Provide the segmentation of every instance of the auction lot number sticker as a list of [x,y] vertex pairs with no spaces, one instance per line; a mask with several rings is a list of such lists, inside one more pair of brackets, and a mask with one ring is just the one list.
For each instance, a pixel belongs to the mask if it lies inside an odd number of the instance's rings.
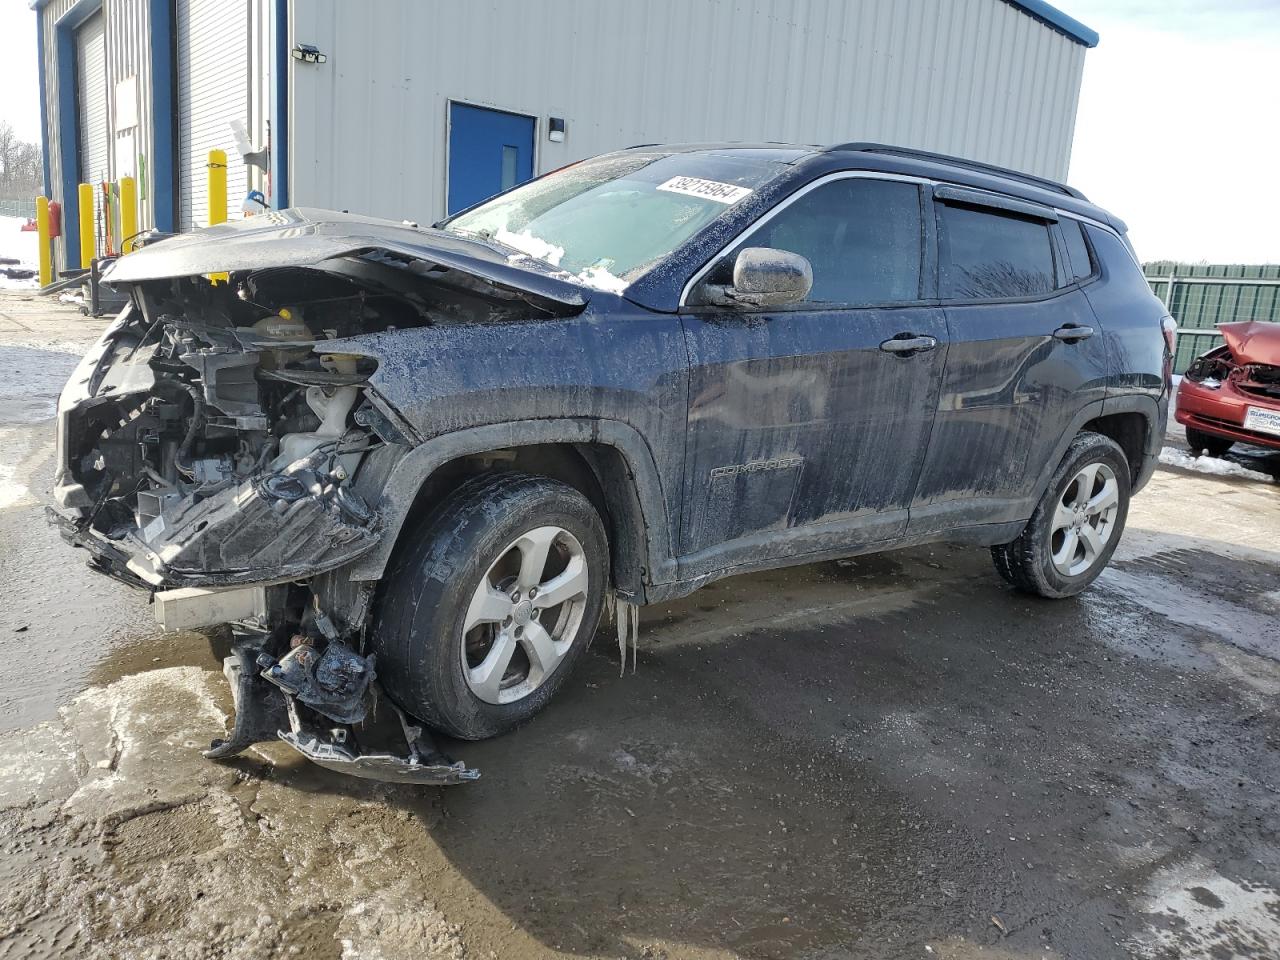
[[716,181],[686,176],[676,176],[657,186],[660,190],[688,195],[729,205],[736,203],[751,193],[752,189]]

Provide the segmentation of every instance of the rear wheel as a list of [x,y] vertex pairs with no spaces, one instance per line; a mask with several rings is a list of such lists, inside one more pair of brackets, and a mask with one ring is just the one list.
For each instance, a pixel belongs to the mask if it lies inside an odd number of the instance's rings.
[[1230,450],[1235,441],[1187,427],[1186,432],[1187,444],[1192,453],[1198,456],[1203,452],[1212,457],[1220,457]]
[[1074,439],[1025,529],[1015,541],[990,548],[999,575],[1021,591],[1058,599],[1073,595],[1086,588],[1105,567],[1117,545],[1126,521],[1130,495],[1130,472],[1124,453],[1114,441],[1100,434],[1085,431]]
[[607,540],[598,514],[582,494],[560,481],[514,473],[479,478],[463,486],[437,511],[419,537],[404,550],[391,571],[378,612],[373,638],[381,681],[395,701],[433,727],[462,739],[480,739],[505,732],[534,716],[550,700],[590,641],[599,620],[609,575]]

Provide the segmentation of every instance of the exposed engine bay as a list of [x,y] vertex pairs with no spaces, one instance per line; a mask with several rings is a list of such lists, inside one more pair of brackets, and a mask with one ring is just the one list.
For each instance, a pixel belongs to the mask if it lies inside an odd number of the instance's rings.
[[1275,401],[1280,400],[1280,366],[1265,363],[1241,362],[1229,345],[1222,345],[1197,358],[1186,371],[1186,377],[1206,388],[1213,389],[1225,382],[1231,382],[1236,389],[1248,394]]
[[1193,361],[1186,373],[1187,378],[1207,389],[1216,389],[1226,382],[1244,393],[1273,400],[1280,399],[1280,336],[1274,323],[1255,321],[1241,321],[1217,325],[1224,340],[1223,344],[1210,350]]
[[135,292],[135,302],[103,343],[105,355],[84,388],[91,399],[61,425],[65,470],[58,480],[58,502],[81,513],[81,524],[106,543],[134,549],[116,573],[153,585],[212,585],[290,579],[340,565],[372,546],[378,535],[377,514],[349,485],[365,454],[381,444],[405,440],[362,390],[377,361],[323,350],[324,343],[388,324],[376,298],[327,282],[323,276],[309,280],[311,300],[282,301],[304,284],[296,277],[250,278],[237,288],[191,278]]
[[[158,619],[170,630],[228,623],[235,639],[224,668],[236,697],[235,728],[205,753],[214,758],[230,756],[258,741],[280,739],[317,763],[358,776],[417,783],[457,783],[478,775],[439,754],[427,734],[378,690],[375,658],[365,648],[375,582],[348,579],[342,568],[381,542],[381,479],[421,439],[370,383],[384,357],[398,358],[393,346],[369,347],[368,338],[412,328],[525,319],[540,314],[537,292],[498,283],[491,277],[505,268],[443,247],[437,260],[407,253],[394,241],[372,247],[333,214],[334,222],[312,223],[305,238],[262,217],[281,239],[267,248],[252,242],[256,225],[243,225],[218,242],[182,236],[122,258],[105,278],[129,294],[130,303],[75,372],[59,402],[55,499],[62,510],[48,512],[66,540],[88,551],[97,569],[152,593]],[[407,754],[362,749],[354,728],[368,727],[378,702],[395,712]],[[409,233],[397,224],[387,234]]]

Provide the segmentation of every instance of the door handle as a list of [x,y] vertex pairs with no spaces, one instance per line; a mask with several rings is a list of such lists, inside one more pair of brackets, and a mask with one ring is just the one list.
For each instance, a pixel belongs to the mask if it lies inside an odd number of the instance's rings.
[[880,350],[889,353],[905,356],[930,350],[937,346],[937,339],[931,336],[915,336],[905,333],[880,343]]
[[1090,337],[1094,334],[1094,330],[1091,326],[1083,325],[1068,324],[1056,329],[1053,333],[1053,337],[1061,341],[1068,342],[1073,342],[1086,339]]

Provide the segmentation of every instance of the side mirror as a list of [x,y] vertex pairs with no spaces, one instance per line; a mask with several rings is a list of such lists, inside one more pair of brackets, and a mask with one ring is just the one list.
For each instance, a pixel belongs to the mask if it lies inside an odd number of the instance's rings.
[[741,250],[735,259],[732,286],[710,287],[705,290],[709,300],[718,305],[727,306],[743,304],[760,307],[784,305],[805,300],[812,287],[812,268],[806,257],[784,250],[759,247],[749,247]]

